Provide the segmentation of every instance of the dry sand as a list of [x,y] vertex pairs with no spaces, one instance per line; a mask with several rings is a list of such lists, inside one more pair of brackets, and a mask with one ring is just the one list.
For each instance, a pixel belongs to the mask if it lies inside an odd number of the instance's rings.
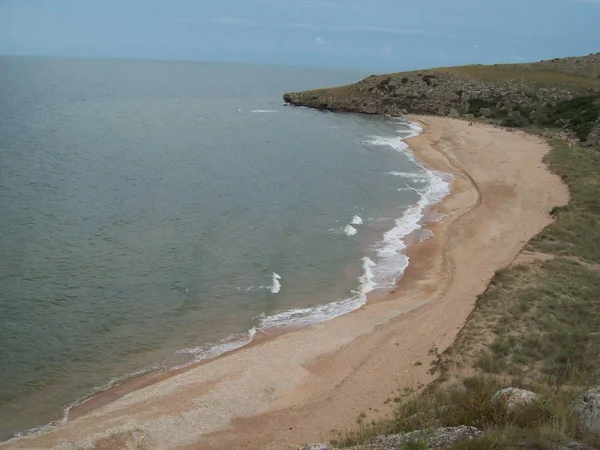
[[426,241],[409,246],[410,266],[394,291],[353,313],[245,348],[134,391],[47,433],[4,443],[2,448],[97,448],[282,449],[298,443],[323,440],[331,437],[331,430],[351,426],[358,415],[363,411],[371,418],[382,416],[390,409],[383,402],[401,387],[416,387],[433,379],[427,372],[433,357],[427,353],[433,346],[442,351],[451,344],[473,308],[477,295],[483,292],[495,271],[510,264],[529,240],[551,221],[549,210],[568,201],[568,192],[558,177],[550,174],[542,163],[542,157],[550,149],[539,137],[446,118],[410,117],[424,126],[424,134],[409,141],[417,156],[435,168],[454,174],[453,192],[436,209],[446,214],[442,221],[428,226],[436,234]]

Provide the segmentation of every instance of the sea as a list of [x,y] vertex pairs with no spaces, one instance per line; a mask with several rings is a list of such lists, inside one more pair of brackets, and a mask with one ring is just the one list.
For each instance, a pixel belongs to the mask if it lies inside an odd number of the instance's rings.
[[390,289],[409,263],[405,253],[408,236],[424,239],[428,233],[419,233],[429,206],[447,196],[452,178],[424,167],[403,140],[420,132],[418,125],[397,118],[322,112],[283,104],[282,93],[354,82],[369,74],[356,71],[216,63],[1,56],[0,61],[0,278],[1,326],[0,439],[38,432],[65,420],[68,410],[91,396],[141,374],[175,369],[245,346],[254,339],[325,321],[362,307],[371,291]]

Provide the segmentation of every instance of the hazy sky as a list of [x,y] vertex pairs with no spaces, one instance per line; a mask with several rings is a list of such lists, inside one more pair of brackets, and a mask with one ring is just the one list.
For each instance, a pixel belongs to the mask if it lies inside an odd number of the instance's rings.
[[484,63],[530,61],[555,57],[587,54],[600,51],[600,0],[256,0],[0,0],[0,53],[11,54],[229,61],[360,68],[378,71],[480,62]]

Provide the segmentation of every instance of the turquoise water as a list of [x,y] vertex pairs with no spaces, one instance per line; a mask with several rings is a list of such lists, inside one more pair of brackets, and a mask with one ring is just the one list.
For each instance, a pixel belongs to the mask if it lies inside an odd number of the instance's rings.
[[3,57],[0,75],[1,189],[1,280],[2,324],[0,408],[4,437],[62,418],[62,408],[128,375],[156,368],[167,368],[214,356],[248,342],[254,334],[285,326],[300,326],[324,320],[359,307],[370,289],[388,286],[407,263],[402,253],[404,236],[419,225],[421,209],[444,193],[447,186],[438,176],[418,166],[399,139],[414,133],[414,127],[394,119],[325,113],[282,105],[282,92],[351,82],[363,77],[362,73],[243,65],[176,62]]

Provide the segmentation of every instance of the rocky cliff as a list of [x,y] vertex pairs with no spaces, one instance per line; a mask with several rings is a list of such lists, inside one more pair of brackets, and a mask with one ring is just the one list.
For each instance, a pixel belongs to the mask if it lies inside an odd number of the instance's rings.
[[418,71],[369,76],[363,80],[351,85],[312,91],[284,94],[284,100],[293,105],[300,105],[320,109],[375,114],[387,114],[397,116],[408,113],[460,117],[483,117],[498,120],[509,126],[521,126],[531,123],[547,126],[557,126],[569,131],[581,140],[600,149],[600,53],[583,57],[565,58],[526,64],[513,64],[486,66],[481,65],[441,68]]

